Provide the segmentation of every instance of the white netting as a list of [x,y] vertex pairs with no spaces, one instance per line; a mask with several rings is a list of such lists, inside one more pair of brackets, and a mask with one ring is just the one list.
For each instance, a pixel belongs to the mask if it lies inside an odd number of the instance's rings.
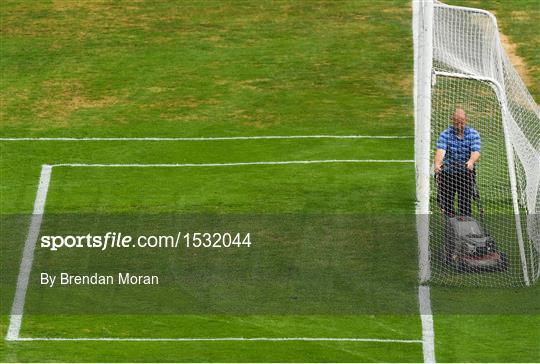
[[468,117],[468,124],[481,135],[481,156],[474,173],[461,166],[450,167],[450,154],[455,145],[449,143],[443,172],[433,175],[430,191],[430,208],[429,237],[431,280],[446,284],[492,286],[517,286],[532,283],[538,279],[540,245],[540,110],[509,60],[500,41],[496,20],[490,13],[480,10],[449,6],[436,2],[433,8],[433,59],[431,101],[431,160],[433,160],[441,134],[452,125],[451,115],[457,110],[463,110]]

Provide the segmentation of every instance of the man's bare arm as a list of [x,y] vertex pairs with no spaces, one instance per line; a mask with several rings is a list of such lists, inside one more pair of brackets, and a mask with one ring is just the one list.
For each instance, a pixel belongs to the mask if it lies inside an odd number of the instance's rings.
[[437,149],[436,152],[434,160],[435,167],[434,170],[435,173],[439,173],[441,170],[443,161],[446,151],[443,149]]
[[479,160],[480,156],[480,152],[472,152],[470,158],[467,162],[466,164],[468,169],[473,171],[475,163]]

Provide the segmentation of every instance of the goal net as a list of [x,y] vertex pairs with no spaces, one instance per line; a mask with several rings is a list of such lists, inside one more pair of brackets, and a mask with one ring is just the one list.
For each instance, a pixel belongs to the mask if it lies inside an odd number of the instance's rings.
[[[415,63],[415,151],[417,174],[417,225],[420,253],[420,278],[422,282],[433,282],[450,285],[483,286],[520,286],[533,284],[540,274],[540,110],[507,56],[501,42],[495,17],[487,11],[447,5],[433,0],[415,0],[413,4],[413,20]],[[473,168],[467,168],[466,163],[476,151],[480,153],[480,158]],[[441,168],[435,171],[435,155],[441,151],[444,156]]]

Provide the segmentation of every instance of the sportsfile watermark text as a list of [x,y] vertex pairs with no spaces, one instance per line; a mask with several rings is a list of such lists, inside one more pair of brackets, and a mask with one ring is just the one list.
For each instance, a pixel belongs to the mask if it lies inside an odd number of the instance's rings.
[[175,235],[142,235],[134,236],[120,232],[108,232],[102,235],[87,234],[85,235],[44,235],[39,239],[40,247],[52,251],[56,251],[60,249],[65,249],[84,248],[102,250],[111,249],[134,248],[178,248],[182,247],[191,248],[221,248],[244,247],[250,247],[252,243],[251,238],[251,233],[207,232],[179,232]]

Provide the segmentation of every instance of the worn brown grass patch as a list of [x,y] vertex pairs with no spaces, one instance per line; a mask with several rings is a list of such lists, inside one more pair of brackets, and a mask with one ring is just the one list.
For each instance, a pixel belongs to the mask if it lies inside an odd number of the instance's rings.
[[43,93],[46,97],[35,102],[33,106],[33,110],[36,115],[41,118],[49,118],[57,120],[67,118],[74,112],[81,109],[96,108],[102,108],[117,104],[121,101],[116,96],[105,96],[95,99],[88,96],[82,83],[78,80],[47,80],[42,83]]
[[504,34],[500,32],[500,38],[504,48],[511,62],[523,81],[527,86],[532,86],[533,82],[532,77],[531,77],[525,60],[517,54],[517,45],[511,42],[509,38]]

